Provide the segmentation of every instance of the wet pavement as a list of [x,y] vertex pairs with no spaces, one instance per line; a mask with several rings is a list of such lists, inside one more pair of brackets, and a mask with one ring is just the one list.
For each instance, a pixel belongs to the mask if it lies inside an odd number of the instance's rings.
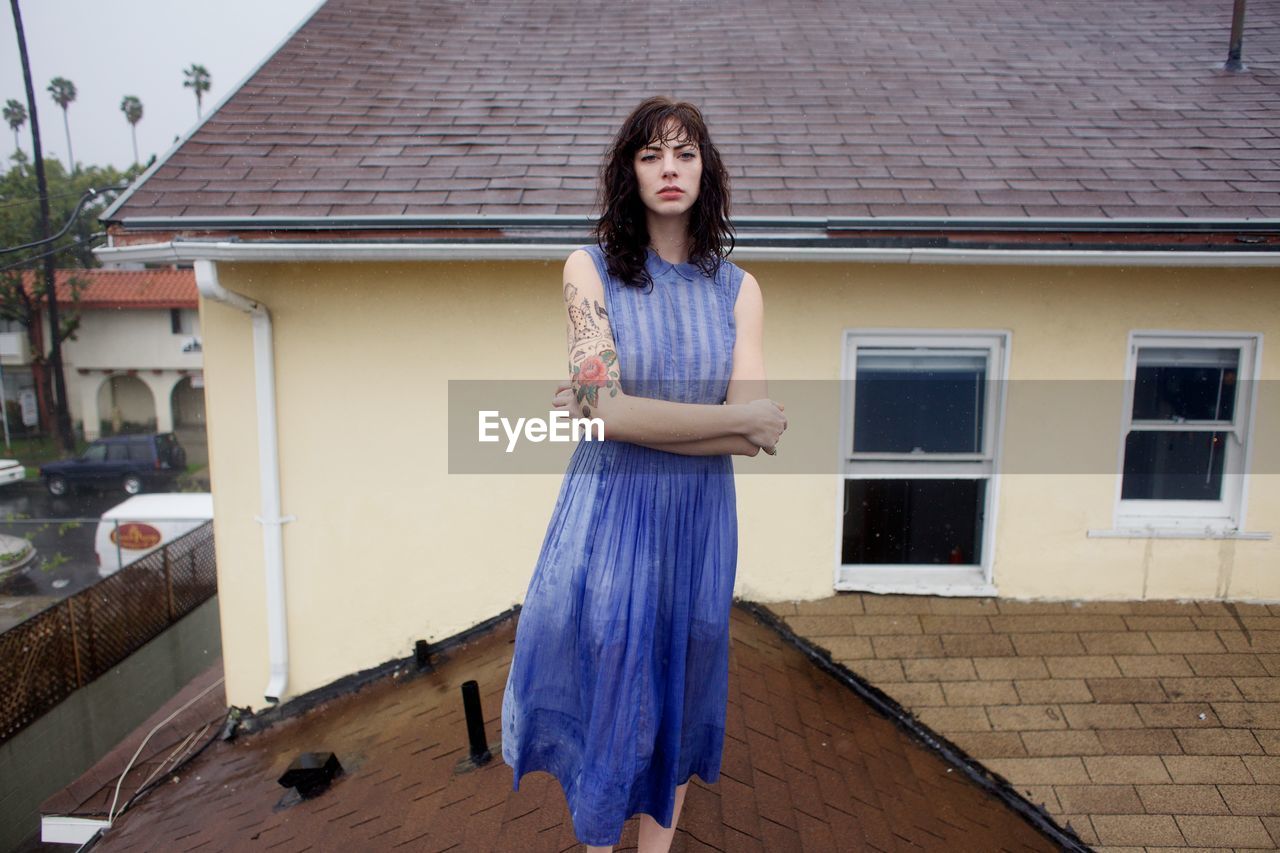
[[[24,567],[0,577],[0,633],[62,599],[91,585],[99,578],[95,550],[96,520],[101,514],[130,497],[122,491],[100,492],[85,490],[63,497],[52,497],[38,480],[0,486],[0,534],[30,538],[36,549],[36,557]],[[68,519],[89,519],[77,523]]]

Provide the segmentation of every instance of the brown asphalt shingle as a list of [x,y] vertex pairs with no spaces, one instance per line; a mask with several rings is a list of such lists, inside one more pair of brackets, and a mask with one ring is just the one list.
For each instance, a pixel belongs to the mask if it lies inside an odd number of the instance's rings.
[[793,629],[910,710],[917,717],[1079,833],[1086,842],[1108,849],[1275,849],[1280,846],[1280,605],[1203,601],[1064,602],[847,593],[811,601],[768,604]]
[[1280,0],[1249,2],[1244,39],[1245,72],[1223,72],[1233,4],[1195,0],[1063,0],[876,3],[871,0],[652,2],[641,4],[555,0],[468,3],[397,0],[330,0],[275,56],[130,197],[113,217],[400,215],[455,213],[585,214],[592,212],[594,175],[610,134],[630,108],[647,94],[668,93],[699,103],[731,170],[736,216],[940,216],[1218,219],[1280,217]]
[[[562,790],[552,776],[538,771],[525,775],[519,792],[511,792],[512,771],[498,758],[475,772],[455,773],[468,743],[458,687],[468,678],[479,681],[491,751],[499,753],[500,700],[510,661],[515,622],[509,621],[452,653],[436,671],[411,678],[388,678],[254,735],[215,744],[182,771],[178,782],[165,784],[124,815],[96,849],[103,851],[271,849],[291,853],[307,850],[560,851],[576,847]],[[1053,850],[1057,847],[1011,811],[871,709],[772,630],[735,607],[725,750],[720,781],[710,786],[693,777],[672,851],[742,851]],[[274,781],[299,751],[334,750],[347,771],[321,797],[284,808],[275,808],[284,791]],[[628,821],[618,849],[636,847],[637,820]]]

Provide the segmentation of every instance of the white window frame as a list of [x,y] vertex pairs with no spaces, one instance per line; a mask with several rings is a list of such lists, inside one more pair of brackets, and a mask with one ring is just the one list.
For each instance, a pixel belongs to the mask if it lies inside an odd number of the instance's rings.
[[[1252,455],[1257,386],[1261,366],[1262,334],[1249,332],[1207,332],[1164,330],[1130,330],[1125,369],[1125,388],[1117,462],[1113,522],[1114,530],[1145,534],[1201,532],[1206,537],[1244,530],[1247,498],[1247,475]],[[1132,425],[1133,399],[1136,382],[1137,352],[1140,347],[1205,348],[1230,348],[1240,351],[1236,387],[1246,392],[1236,395],[1233,428],[1216,430],[1229,433],[1222,475],[1222,498],[1216,501],[1140,500],[1122,498],[1125,448]],[[1200,426],[1201,430],[1213,429],[1213,423],[1190,422],[1180,425],[1183,430]]]
[[[1000,456],[1002,452],[1012,332],[998,329],[855,328],[844,330],[841,373],[841,419],[837,457],[840,473],[836,480],[836,529],[834,563],[834,588],[838,590],[915,594],[995,596],[996,592],[992,579],[1000,474]],[[860,346],[919,348],[931,350],[951,348],[986,348],[988,361],[984,423],[984,448],[982,454],[930,454],[926,461],[909,453],[852,453],[857,351]],[[985,479],[981,561],[976,565],[952,566],[900,564],[894,565],[842,564],[845,485],[847,479],[889,479],[966,478]]]

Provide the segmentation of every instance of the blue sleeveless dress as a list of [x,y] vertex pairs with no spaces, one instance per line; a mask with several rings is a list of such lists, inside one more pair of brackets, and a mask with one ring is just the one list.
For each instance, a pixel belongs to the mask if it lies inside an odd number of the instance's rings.
[[[514,791],[525,773],[539,769],[554,774],[563,788],[577,839],[588,845],[616,845],[626,818],[644,812],[670,827],[676,788],[695,774],[709,784],[719,779],[727,695],[730,612],[737,560],[737,513],[731,455],[681,455],[607,439],[579,442],[571,456],[520,613],[502,709],[501,754],[513,770]],[[706,277],[692,264],[670,264],[650,249],[645,266],[655,282],[651,290],[622,284],[609,275],[601,249],[584,246],[596,262],[620,364],[623,393],[690,403],[719,404],[725,401],[736,337],[733,310],[744,272],[725,260],[714,277]]]

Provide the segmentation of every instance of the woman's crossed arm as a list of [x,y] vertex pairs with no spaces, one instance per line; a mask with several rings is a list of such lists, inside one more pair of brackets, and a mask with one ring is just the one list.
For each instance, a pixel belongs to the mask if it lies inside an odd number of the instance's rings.
[[685,455],[716,455],[730,453],[755,456],[762,446],[771,448],[787,425],[781,407],[768,399],[763,362],[763,307],[758,282],[748,273],[744,278],[734,310],[737,331],[731,378],[724,405],[692,404],[630,396],[622,392],[619,380],[621,370],[605,305],[603,285],[591,257],[582,249],[571,254],[565,265],[563,289],[571,381],[556,398],[556,407],[569,407],[574,416],[601,418],[606,437]]

